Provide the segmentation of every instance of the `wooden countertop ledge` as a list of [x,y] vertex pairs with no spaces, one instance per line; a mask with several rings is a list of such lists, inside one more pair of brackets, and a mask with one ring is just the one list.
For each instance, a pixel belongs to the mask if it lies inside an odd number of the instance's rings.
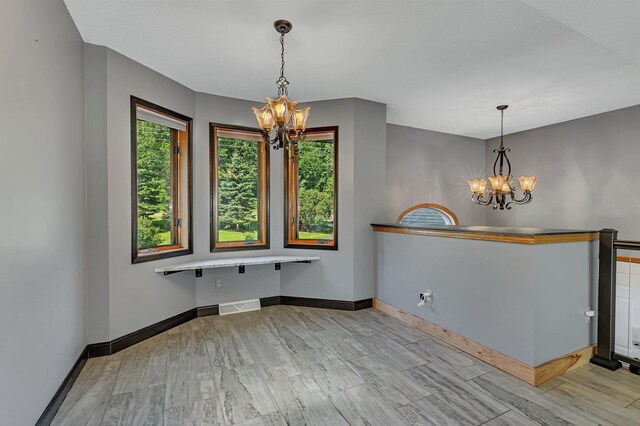
[[562,243],[591,241],[598,240],[598,232],[587,230],[576,230],[531,228],[476,226],[425,226],[390,224],[371,224],[375,232],[384,232],[417,235],[437,237],[453,238],[521,244],[539,244]]

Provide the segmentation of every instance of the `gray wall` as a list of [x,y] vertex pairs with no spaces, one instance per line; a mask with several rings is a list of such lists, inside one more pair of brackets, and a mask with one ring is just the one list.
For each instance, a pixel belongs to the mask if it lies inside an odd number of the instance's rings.
[[485,221],[484,217],[486,209],[471,203],[466,180],[483,174],[485,167],[485,144],[483,140],[414,128],[388,124],[387,129],[387,153],[386,157],[387,189],[387,222],[394,222],[403,211],[413,205],[428,202],[443,205],[453,211],[462,225],[483,225]]
[[[316,255],[321,257],[321,261],[308,264],[289,265],[281,270],[281,295],[342,300],[354,300],[354,265],[353,261],[354,245],[353,224],[354,218],[354,108],[354,99],[340,99],[306,104],[311,107],[309,127],[339,126],[338,167],[338,251],[324,250],[286,249],[287,254]],[[280,240],[277,244],[282,244],[282,231],[274,236],[275,241]],[[282,222],[282,213],[271,216],[277,222]],[[282,177],[271,176],[282,184]]]
[[[136,96],[191,117],[195,117],[195,92],[109,49],[98,46],[86,45],[85,76],[87,87],[87,119],[85,127],[87,143],[87,214],[91,227],[87,236],[88,257],[87,262],[87,326],[89,344],[114,339],[195,307],[195,283],[190,277],[177,275],[171,281],[154,272],[155,267],[176,263],[175,258],[131,265],[131,206],[130,95]],[[186,261],[195,257],[186,255],[179,260]]]
[[[590,242],[532,245],[376,232],[377,298],[529,365],[536,366],[555,358],[585,347],[592,343],[595,322],[590,325],[585,322],[585,309],[593,306],[592,291],[595,244]],[[419,292],[433,290],[433,304],[417,307]],[[486,267],[495,263],[496,258],[506,265],[515,265],[506,274]],[[464,259],[458,263],[451,259]]]
[[[640,156],[640,105],[505,136],[505,145],[511,149],[509,157],[513,166],[513,174],[516,179],[521,175],[536,175],[540,180],[534,192],[534,200],[527,206],[516,206],[510,211],[494,211],[486,209],[486,225],[510,226],[599,229],[607,227],[619,229],[622,239],[640,239],[640,224],[637,219],[637,213],[640,209],[640,192],[636,189],[640,178],[638,163]],[[486,165],[491,166],[495,158],[493,151],[499,144],[499,139],[491,139],[486,144]]]
[[354,301],[374,297],[375,277],[375,264],[374,235],[371,231],[370,224],[384,220],[386,204],[384,195],[386,191],[386,148],[387,142],[386,105],[363,100],[356,100],[355,106],[354,187],[354,292]]
[[107,48],[85,43],[84,50],[85,92],[85,148],[86,201],[87,241],[86,264],[86,310],[89,314],[86,319],[88,341],[92,343],[110,341],[109,326],[109,252],[107,155]]
[[[322,259],[310,265],[289,265],[282,270],[281,290],[283,295],[293,296],[345,300],[357,300],[374,297],[373,269],[374,265],[373,240],[369,223],[384,219],[384,188],[385,184],[384,161],[385,130],[382,124],[386,122],[386,109],[384,105],[369,101],[352,98],[308,103],[311,108],[310,127],[339,125],[338,190],[338,251],[289,249],[286,253],[316,255]],[[274,237],[281,239],[281,234]]]
[[0,158],[0,196],[2,203],[3,238],[0,248],[0,368],[0,423],[17,426],[34,424],[78,358],[86,343],[84,328],[84,219],[83,52],[82,41],[62,1],[9,0],[0,2],[0,49],[3,60],[0,69],[0,116],[2,120],[2,154]]
[[[253,250],[241,252],[210,253],[210,217],[209,122],[255,127],[255,120],[250,108],[259,103],[249,101],[207,94],[196,93],[196,102],[195,133],[194,137],[195,149],[194,187],[195,259],[245,257],[268,255],[278,248],[282,248],[282,207],[282,152],[270,150],[270,211],[271,215],[270,228],[270,242],[271,250]],[[239,275],[236,268],[222,269],[211,271],[205,271],[202,278],[194,279],[196,283],[196,306],[203,306],[262,297],[276,296],[280,294],[280,274],[271,266],[247,267],[244,275]],[[214,287],[215,277],[223,278],[223,286],[220,290]],[[180,274],[166,276],[162,279],[171,281]],[[182,262],[181,258],[176,258],[173,263]]]
[[[110,49],[107,52],[107,107],[109,247],[109,286],[110,334],[112,339],[142,328],[192,308],[195,303],[195,290],[193,281],[184,275],[168,281],[162,275],[154,273],[154,269],[160,266],[176,263],[176,258],[131,265],[131,169],[130,96],[134,95],[190,117],[195,117],[195,92],[158,73]],[[194,256],[183,256],[179,261],[189,261]]]
[[[196,93],[120,54],[107,48],[87,45],[86,72],[87,90],[87,160],[91,167],[87,172],[91,229],[88,238],[88,319],[89,341],[93,343],[113,339],[194,307],[252,298],[282,295],[343,300],[357,300],[374,296],[374,262],[373,239],[369,223],[384,220],[385,201],[386,111],[385,105],[358,99],[344,99],[309,103],[312,109],[309,127],[339,125],[339,210],[339,251],[283,249],[283,151],[271,150],[270,167],[270,249],[213,254],[209,252],[210,213],[209,160],[209,122],[249,126],[256,126],[250,107],[260,103],[206,94]],[[194,255],[130,265],[130,95],[137,96],[194,118]],[[154,272],[155,267],[196,259],[242,257],[284,253],[321,256],[321,261],[310,264],[286,264],[279,273],[271,267],[250,267],[246,274],[239,276],[235,269],[207,272],[200,280],[187,273],[163,276]],[[215,289],[215,277],[223,278],[223,288]]]

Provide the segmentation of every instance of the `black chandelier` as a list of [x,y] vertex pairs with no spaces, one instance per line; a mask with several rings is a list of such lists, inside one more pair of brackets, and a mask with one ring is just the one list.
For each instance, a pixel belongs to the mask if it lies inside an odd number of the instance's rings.
[[[534,190],[537,180],[536,176],[520,176],[518,179],[520,187],[524,194],[522,198],[518,199],[515,195],[515,189],[512,180],[511,169],[511,165],[507,155],[510,149],[504,147],[503,139],[504,127],[504,112],[508,107],[508,105],[501,105],[497,107],[501,114],[501,124],[500,147],[493,151],[497,156],[493,166],[493,176],[488,177],[491,186],[487,198],[485,198],[486,191],[486,179],[475,179],[467,181],[472,193],[472,200],[477,204],[484,206],[492,205],[492,209],[510,210],[512,204],[524,205],[532,201],[532,191]],[[506,162],[506,173],[504,173],[504,168]]]
[[[285,20],[278,20],[274,22],[274,27],[280,35],[281,55],[281,61],[280,76],[276,82],[277,88],[277,99],[266,98],[266,103],[262,109],[252,108],[262,132],[265,143],[272,145],[274,149],[286,148],[295,152],[299,144],[304,141],[304,134],[310,109],[309,107],[297,110],[298,103],[289,101],[288,96],[288,81],[284,75],[285,60],[284,36],[292,30],[292,24]],[[271,138],[271,132],[275,127],[275,135]]]

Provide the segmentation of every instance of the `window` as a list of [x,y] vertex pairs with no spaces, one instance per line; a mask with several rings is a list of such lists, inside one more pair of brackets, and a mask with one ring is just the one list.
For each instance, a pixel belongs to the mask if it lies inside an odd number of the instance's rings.
[[131,96],[132,179],[132,263],[137,263],[188,254],[192,254],[191,175],[191,139],[192,119],[185,116],[137,98]]
[[285,222],[285,247],[294,248],[337,249],[338,220],[337,197],[337,167],[338,127],[308,129],[305,141],[300,144],[297,156],[290,152],[285,152],[285,203],[286,207]]
[[397,221],[398,224],[407,225],[423,225],[427,226],[436,225],[458,225],[458,220],[455,214],[447,208],[441,205],[430,203],[425,203],[413,206],[402,213],[399,217]]
[[211,218],[211,226],[210,247],[211,251],[228,251],[269,248],[268,216],[269,196],[269,147],[264,143],[260,129],[211,124],[210,129]]

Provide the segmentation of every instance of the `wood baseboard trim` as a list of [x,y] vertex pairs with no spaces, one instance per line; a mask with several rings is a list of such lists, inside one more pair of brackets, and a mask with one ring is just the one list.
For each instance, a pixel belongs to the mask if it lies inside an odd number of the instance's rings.
[[[355,301],[349,301],[309,298],[286,296],[271,296],[273,297],[260,298],[261,307],[280,305],[299,306],[352,311],[370,308],[373,306],[373,299],[366,299]],[[198,317],[212,315],[219,315],[219,310],[218,305],[209,305],[196,308]]]
[[108,342],[95,343],[87,345],[87,354],[88,358],[110,355],[134,345],[163,332],[196,318],[198,314],[197,309],[194,308],[169,318],[143,328]]
[[354,302],[354,310],[359,310],[363,309],[372,308],[373,306],[373,300],[375,300],[371,298],[369,299],[365,299],[357,301]]
[[85,347],[77,360],[67,375],[40,417],[36,423],[36,426],[47,426],[51,424],[60,407],[83,368],[88,358],[88,352],[87,347]]
[[273,297],[260,298],[261,307],[273,306],[282,304],[281,303],[281,296],[271,296]]
[[588,346],[579,350],[553,360],[536,367],[530,366],[492,349],[417,316],[409,313],[377,299],[373,299],[373,307],[403,322],[442,340],[483,361],[533,386],[537,386],[553,378],[580,366],[587,364],[594,350],[595,345]]
[[112,354],[134,345],[154,336],[198,317],[196,309],[191,309],[182,313],[156,323],[111,341],[111,352]]
[[321,308],[324,309],[331,309],[353,311],[367,308],[373,306],[373,299],[365,299],[357,301],[347,301],[323,299],[309,298],[286,296],[280,296],[280,304],[286,305]]
[[217,305],[206,305],[208,306],[204,306],[198,307],[196,309],[197,313],[197,317],[209,316],[214,315],[219,315],[219,306]]
[[87,345],[88,358],[92,358],[97,357],[109,355],[111,354],[111,342],[102,342],[100,343],[91,344]]
[[535,376],[536,386],[556,377],[566,373],[576,368],[580,367],[589,363],[594,353],[596,345],[591,345],[566,355],[547,362],[539,366],[535,367]]

